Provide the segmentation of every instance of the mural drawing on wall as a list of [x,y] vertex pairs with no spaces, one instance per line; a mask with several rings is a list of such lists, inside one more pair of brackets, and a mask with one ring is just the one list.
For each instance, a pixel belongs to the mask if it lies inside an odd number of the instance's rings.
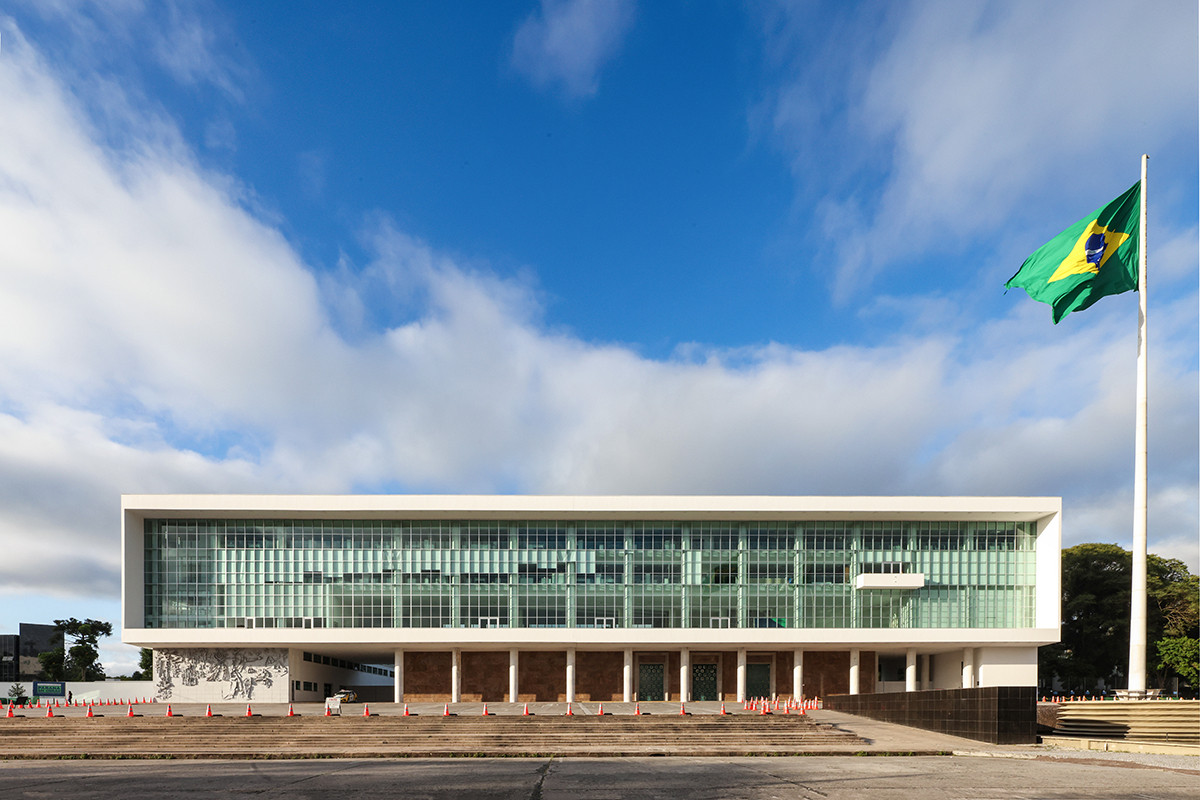
[[170,699],[177,686],[195,687],[201,682],[222,684],[221,691],[225,700],[253,700],[256,687],[271,688],[277,680],[286,680],[288,672],[288,653],[286,649],[197,648],[185,649],[155,650],[154,673],[157,695],[161,699]]

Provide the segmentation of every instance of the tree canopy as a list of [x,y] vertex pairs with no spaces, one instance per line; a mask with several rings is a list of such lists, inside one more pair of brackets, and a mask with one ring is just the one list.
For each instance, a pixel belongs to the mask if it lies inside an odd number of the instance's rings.
[[66,649],[60,648],[38,655],[46,676],[52,680],[94,681],[103,680],[106,676],[99,658],[98,646],[100,637],[112,636],[112,623],[89,619],[81,621],[74,618],[54,620],[56,628],[73,642]]
[[[1125,686],[1128,670],[1132,553],[1114,544],[1081,544],[1062,551],[1062,642],[1039,649],[1039,669],[1043,682],[1058,677],[1066,691],[1098,691],[1102,682],[1108,688]],[[1194,685],[1196,681],[1194,658],[1189,670],[1189,654],[1195,652],[1198,617],[1198,580],[1182,561],[1148,554],[1147,573],[1147,629],[1148,675],[1150,687],[1161,687],[1175,675]]]

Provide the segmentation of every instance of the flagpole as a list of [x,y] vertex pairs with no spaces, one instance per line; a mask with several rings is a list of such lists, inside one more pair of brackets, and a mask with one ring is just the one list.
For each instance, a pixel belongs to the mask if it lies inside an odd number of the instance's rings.
[[1147,644],[1147,444],[1147,400],[1148,378],[1147,355],[1147,174],[1148,154],[1141,157],[1140,215],[1140,241],[1138,271],[1138,318],[1137,393],[1135,427],[1135,462],[1131,606],[1128,682],[1129,697],[1134,698],[1144,697],[1147,689],[1146,676]]

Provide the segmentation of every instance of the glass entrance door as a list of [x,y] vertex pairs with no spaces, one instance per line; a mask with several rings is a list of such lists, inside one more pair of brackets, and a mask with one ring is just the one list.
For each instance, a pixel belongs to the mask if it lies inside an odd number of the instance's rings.
[[746,681],[746,688],[747,696],[751,698],[768,698],[772,696],[771,685],[771,665],[766,663],[753,664],[747,664]]
[[717,664],[691,664],[691,685],[693,701],[715,701],[717,697]]
[[664,663],[639,663],[638,701],[662,701],[665,696],[665,685],[664,680],[665,674]]

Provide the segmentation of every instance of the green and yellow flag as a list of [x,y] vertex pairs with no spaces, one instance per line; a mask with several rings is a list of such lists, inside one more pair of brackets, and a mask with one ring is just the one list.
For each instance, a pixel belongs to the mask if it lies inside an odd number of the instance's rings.
[[1051,305],[1053,321],[1056,325],[1066,314],[1087,308],[1102,297],[1138,289],[1140,182],[1115,200],[1070,227],[1032,254],[1004,287],[1022,287],[1032,299]]

